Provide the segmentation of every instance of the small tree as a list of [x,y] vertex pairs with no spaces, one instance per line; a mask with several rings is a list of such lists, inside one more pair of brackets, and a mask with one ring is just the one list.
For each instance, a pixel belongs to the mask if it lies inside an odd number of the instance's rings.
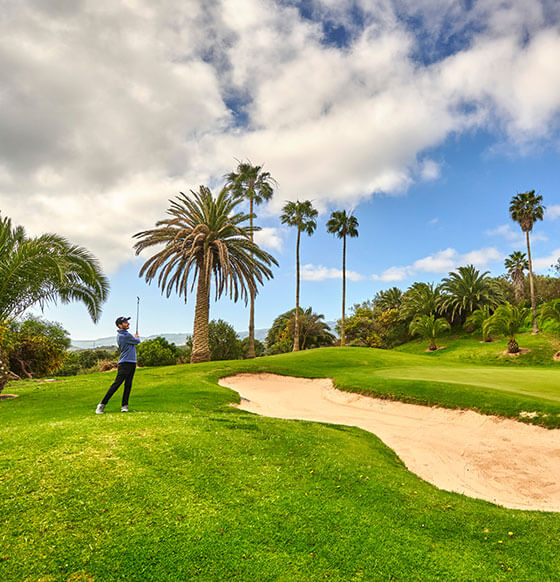
[[238,336],[233,327],[222,319],[212,320],[209,324],[209,344],[212,361],[241,359],[241,350],[242,346]]
[[413,320],[410,325],[410,333],[413,335],[418,335],[430,341],[429,350],[433,351],[437,350],[436,340],[443,332],[450,329],[450,324],[443,318],[437,318],[433,315],[421,315]]
[[491,336],[487,332],[485,325],[488,320],[492,314],[488,305],[474,311],[467,319],[465,323],[465,327],[470,327],[474,329],[480,329],[482,334],[482,338],[484,342],[491,342],[492,340]]
[[538,314],[543,322],[549,320],[558,324],[560,324],[560,299],[555,299],[541,305],[538,310]]
[[496,333],[504,335],[508,338],[508,353],[519,353],[519,346],[516,340],[516,336],[520,331],[522,327],[526,324],[531,312],[528,308],[524,308],[507,303],[498,307],[492,317],[487,320],[484,327],[485,333]]
[[180,352],[174,343],[170,343],[164,337],[156,337],[156,338],[144,341],[137,346],[138,365],[143,366],[164,366],[176,364],[180,354]]

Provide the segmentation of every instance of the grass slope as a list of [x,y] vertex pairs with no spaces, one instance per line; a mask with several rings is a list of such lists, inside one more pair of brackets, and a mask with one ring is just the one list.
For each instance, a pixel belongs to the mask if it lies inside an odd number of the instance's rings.
[[[326,349],[254,360],[138,370],[131,400],[132,414],[119,414],[118,393],[102,417],[92,413],[114,374],[102,374],[66,379],[53,384],[25,382],[10,385],[8,391],[21,397],[0,403],[0,579],[53,581],[148,580],[404,580],[556,580],[560,565],[555,545],[560,532],[560,514],[508,510],[437,489],[408,472],[395,454],[372,435],[355,428],[256,417],[228,406],[238,395],[215,384],[218,377],[242,371],[265,371],[309,377],[332,377],[341,388],[445,405],[495,409],[514,417],[522,407],[551,415],[560,413],[558,394],[554,389],[555,369],[470,366],[432,356],[362,349]],[[512,383],[511,372],[525,374],[520,382]]]

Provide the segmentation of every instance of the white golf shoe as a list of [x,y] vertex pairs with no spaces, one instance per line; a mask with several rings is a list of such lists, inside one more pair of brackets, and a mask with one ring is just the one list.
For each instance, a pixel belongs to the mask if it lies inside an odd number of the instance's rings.
[[105,404],[101,403],[100,402],[97,406],[95,413],[98,414],[103,414],[104,412]]
[[129,412],[129,410],[128,405],[125,405],[121,407],[121,412],[127,412],[125,413]]

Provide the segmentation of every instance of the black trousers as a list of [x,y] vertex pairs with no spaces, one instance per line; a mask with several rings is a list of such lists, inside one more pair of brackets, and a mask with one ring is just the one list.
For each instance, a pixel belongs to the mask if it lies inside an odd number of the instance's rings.
[[108,390],[101,403],[105,405],[109,402],[110,399],[120,386],[124,383],[124,388],[122,400],[122,406],[128,405],[129,397],[132,385],[132,382],[136,367],[136,363],[132,362],[123,362],[118,364],[118,368],[117,375],[115,380]]

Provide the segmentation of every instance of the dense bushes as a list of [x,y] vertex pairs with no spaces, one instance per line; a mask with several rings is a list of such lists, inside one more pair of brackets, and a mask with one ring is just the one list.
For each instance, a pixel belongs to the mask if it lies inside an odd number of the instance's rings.
[[138,366],[164,366],[176,364],[181,354],[181,350],[173,343],[168,342],[164,337],[157,337],[155,338],[141,342],[137,347]]

